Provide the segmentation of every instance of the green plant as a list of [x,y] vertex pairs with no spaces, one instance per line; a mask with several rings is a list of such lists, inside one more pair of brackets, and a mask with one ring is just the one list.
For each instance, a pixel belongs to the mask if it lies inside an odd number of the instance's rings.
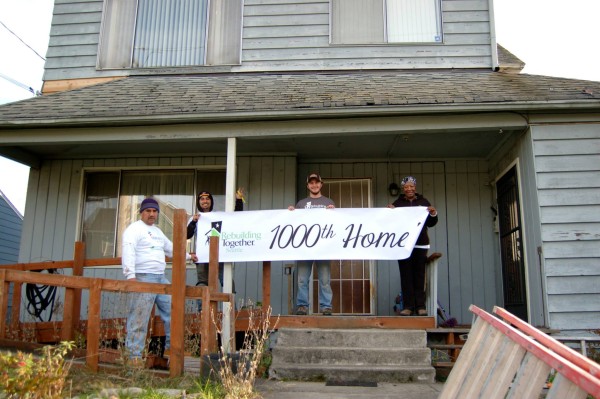
[[41,355],[35,357],[31,354],[27,354],[19,351],[15,353],[7,352],[0,354],[0,384],[8,398],[17,398],[30,399],[45,398],[49,399],[60,398],[72,362],[65,361],[65,355],[75,347],[75,343],[65,341],[54,347],[46,346],[41,349]]
[[200,399],[221,399],[225,398],[225,390],[221,384],[210,379],[201,380],[197,381],[197,387],[200,394],[201,394]]

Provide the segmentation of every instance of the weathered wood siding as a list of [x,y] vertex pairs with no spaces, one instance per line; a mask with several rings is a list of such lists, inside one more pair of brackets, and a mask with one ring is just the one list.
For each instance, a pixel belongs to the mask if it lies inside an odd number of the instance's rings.
[[535,157],[536,179],[541,219],[541,233],[548,299],[549,323],[551,328],[566,330],[577,330],[598,329],[600,324],[600,124],[532,126],[533,153]]
[[16,263],[18,259],[21,234],[23,218],[4,195],[1,191],[0,194],[0,264],[9,264]]
[[[388,187],[391,182],[399,183],[402,177],[413,174],[418,180],[417,189],[439,210],[439,223],[429,230],[431,245],[430,253],[440,251],[443,255],[439,262],[438,298],[446,310],[461,323],[470,323],[472,316],[468,310],[469,305],[474,304],[490,310],[497,303],[500,287],[495,259],[498,253],[494,243],[493,216],[490,207],[492,203],[492,192],[489,183],[489,174],[487,161],[446,160],[439,161],[345,162],[341,163],[300,161],[297,191],[302,198],[305,192],[305,176],[311,171],[319,171],[324,178],[370,178],[372,182],[372,202],[374,207],[384,207],[394,200],[388,193]],[[393,315],[394,300],[400,289],[399,265],[394,261],[377,261],[375,267],[377,315]]]
[[[335,46],[329,44],[329,19],[330,3],[326,0],[245,0],[244,5],[242,49],[242,65],[230,67],[233,72],[253,71],[320,70],[359,69],[492,68],[490,23],[489,19],[488,0],[442,0],[443,44],[429,44],[409,45],[387,44],[367,46]],[[103,2],[99,0],[56,0],[45,69],[44,80],[55,80],[117,76],[129,75],[130,70],[96,70],[96,66]],[[195,69],[211,71],[210,67],[200,67]]]
[[[96,168],[108,169],[157,167],[172,168],[188,167],[193,168],[211,165],[219,165],[225,169],[226,158],[211,156],[186,157],[173,157],[96,159],[83,160],[79,159],[49,160],[43,162],[40,169],[31,169],[26,210],[28,216],[24,225],[19,258],[19,262],[32,262],[73,259],[74,242],[79,239],[79,230],[83,193],[82,181],[83,169],[92,170]],[[287,207],[296,198],[296,157],[287,156],[252,156],[238,157],[238,173],[237,184],[248,191],[246,210],[274,209]],[[252,262],[236,264],[234,277],[239,300],[250,300],[254,302],[262,300],[262,264]],[[273,312],[287,314],[287,278],[279,261],[271,266]],[[85,268],[85,276],[105,278],[123,279],[121,267]],[[103,307],[103,312],[112,312],[119,307],[123,296],[106,294],[102,301],[112,306]],[[196,285],[196,273],[194,265],[188,265],[187,285]],[[84,304],[88,293],[84,292]],[[84,316],[88,309],[82,309]]]

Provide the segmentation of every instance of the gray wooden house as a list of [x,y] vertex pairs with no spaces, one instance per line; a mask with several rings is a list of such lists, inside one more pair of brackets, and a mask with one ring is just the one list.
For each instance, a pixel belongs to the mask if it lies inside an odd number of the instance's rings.
[[[247,189],[246,210],[283,209],[305,195],[305,175],[318,170],[326,181],[326,192],[342,207],[384,207],[394,199],[388,187],[410,173],[418,179],[418,190],[437,206],[441,221],[431,231],[433,251],[444,254],[439,263],[438,294],[442,306],[462,323],[471,323],[470,303],[488,310],[498,304],[535,325],[564,330],[600,329],[600,83],[520,74],[523,64],[495,42],[493,0],[137,0],[56,0],[44,76],[44,96],[0,107],[0,154],[31,166],[19,262],[71,259],[75,240],[85,240],[88,257],[119,256],[119,237],[144,195],[155,195],[163,202],[161,225],[168,233],[170,208],[184,208],[192,214],[195,192],[206,189],[217,195],[217,209],[225,209],[224,200],[237,185]],[[393,315],[393,302],[400,286],[396,261],[337,262],[334,268],[335,311],[340,314]],[[274,313],[289,314],[292,302],[291,263],[281,262],[272,265],[272,301]],[[238,297],[260,300],[261,266],[257,263],[235,264],[234,279]],[[100,268],[86,272],[122,279],[121,270]],[[194,284],[194,269],[190,266],[187,282]]]
[[0,189],[0,264],[12,264],[18,262],[21,235],[23,220],[23,216]]

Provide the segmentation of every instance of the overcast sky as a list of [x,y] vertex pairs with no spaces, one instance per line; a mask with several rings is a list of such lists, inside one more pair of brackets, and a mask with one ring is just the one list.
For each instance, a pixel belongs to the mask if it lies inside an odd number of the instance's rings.
[[[600,0],[571,0],[567,2],[560,0],[494,0],[497,42],[526,63],[523,73],[579,79],[600,81],[600,57],[597,20],[600,15]],[[34,96],[27,88],[31,87],[34,92],[41,90],[43,70],[52,15],[53,0],[0,0],[0,104],[30,98]],[[0,157],[0,188],[20,212],[24,212],[28,173],[28,168]]]

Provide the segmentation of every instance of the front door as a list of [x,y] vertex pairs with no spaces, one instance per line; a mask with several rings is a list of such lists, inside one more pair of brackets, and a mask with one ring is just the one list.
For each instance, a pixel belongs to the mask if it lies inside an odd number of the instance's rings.
[[515,166],[497,181],[496,185],[498,206],[499,228],[502,268],[504,308],[525,321],[528,321],[527,300],[527,294],[525,276],[523,237],[519,197],[518,178]]
[[[331,260],[331,284],[333,292],[333,314],[374,314],[374,299],[372,295],[374,262],[369,260]],[[322,193],[333,200],[337,208],[368,208],[371,204],[371,179],[325,179]],[[316,270],[313,270],[312,295],[313,313],[318,312],[318,283]]]

